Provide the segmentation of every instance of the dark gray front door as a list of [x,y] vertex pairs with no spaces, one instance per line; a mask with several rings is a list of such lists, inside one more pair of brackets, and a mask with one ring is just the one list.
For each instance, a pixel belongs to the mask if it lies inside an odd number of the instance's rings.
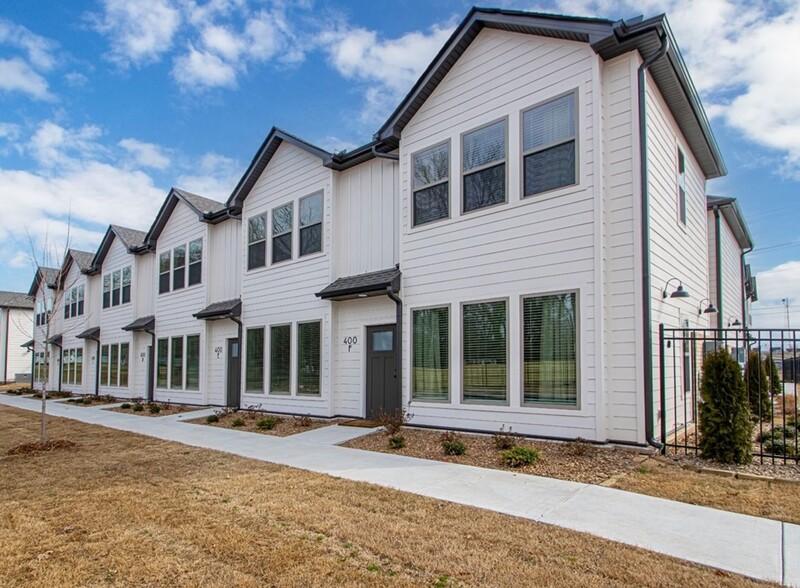
[[240,364],[240,348],[238,338],[231,338],[227,340],[227,383],[226,404],[231,407],[239,407],[240,401],[240,379],[241,375]]
[[400,408],[400,392],[397,385],[397,377],[395,347],[396,340],[395,333],[395,325],[387,325],[367,328],[367,373],[366,414],[367,418],[375,418],[380,410],[389,412]]

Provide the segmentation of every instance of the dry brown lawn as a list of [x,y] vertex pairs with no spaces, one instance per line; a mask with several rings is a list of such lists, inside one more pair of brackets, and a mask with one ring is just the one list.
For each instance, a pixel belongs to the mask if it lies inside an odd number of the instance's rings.
[[[422,497],[62,419],[49,418],[51,437],[76,441],[76,448],[0,458],[0,585],[5,587],[136,586],[457,586],[745,586],[758,584],[743,578],[570,531]],[[4,407],[0,408],[0,455],[14,445],[36,439],[37,415]]]

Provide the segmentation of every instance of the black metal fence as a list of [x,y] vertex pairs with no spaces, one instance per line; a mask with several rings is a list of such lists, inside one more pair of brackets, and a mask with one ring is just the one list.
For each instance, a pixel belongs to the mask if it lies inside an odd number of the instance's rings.
[[800,423],[797,400],[800,375],[800,329],[713,329],[667,328],[661,324],[659,331],[659,352],[658,363],[660,392],[657,417],[660,423],[660,437],[666,451],[693,454],[698,454],[698,419],[701,396],[701,382],[704,359],[709,352],[721,348],[726,348],[742,369],[750,399],[751,415],[754,422],[753,455],[762,463],[797,463],[800,459]]

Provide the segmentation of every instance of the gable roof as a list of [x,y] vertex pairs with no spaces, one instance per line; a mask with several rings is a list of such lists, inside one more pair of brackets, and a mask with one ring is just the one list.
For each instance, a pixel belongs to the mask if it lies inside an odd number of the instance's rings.
[[490,28],[567,40],[589,43],[592,49],[605,60],[637,49],[644,60],[659,51],[662,34],[669,40],[669,48],[664,59],[658,59],[650,68],[650,72],[707,178],[721,177],[727,172],[719,149],[698,96],[664,14],[644,21],[641,17],[627,21],[614,22],[604,19],[575,17],[500,9],[472,8],[407,95],[376,134],[374,139],[394,148],[398,146],[403,129],[432,93],[483,28]]
[[101,270],[104,261],[110,249],[114,239],[117,237],[129,253],[138,254],[145,251],[144,244],[144,238],[146,234],[142,231],[116,225],[109,225],[109,226],[93,259],[91,265],[91,269],[88,273],[95,273]]
[[72,249],[68,250],[61,268],[61,276],[62,282],[61,287],[63,287],[63,282],[66,278],[67,274],[72,263],[76,264],[80,272],[86,274],[92,273],[93,269],[93,261],[95,257],[95,253]]
[[154,248],[157,241],[179,201],[185,203],[197,216],[199,222],[215,224],[228,218],[226,204],[173,187],[168,194],[151,227],[144,238],[145,247],[150,249]]
[[32,297],[35,297],[38,290],[40,282],[44,282],[49,288],[56,288],[60,270],[56,268],[44,267],[38,267],[35,273],[28,295]]
[[34,300],[27,294],[22,292],[0,291],[0,307],[9,308],[30,309],[34,308]]
[[707,198],[707,210],[712,210],[718,207],[735,237],[739,246],[742,250],[754,248],[754,243],[741,210],[735,198],[708,195]]

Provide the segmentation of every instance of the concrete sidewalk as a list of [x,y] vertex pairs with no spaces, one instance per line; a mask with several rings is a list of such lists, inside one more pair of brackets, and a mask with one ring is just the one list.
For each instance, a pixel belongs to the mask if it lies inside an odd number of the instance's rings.
[[[800,526],[661,499],[604,487],[508,472],[339,447],[331,444],[371,432],[334,426],[284,438],[180,422],[170,417],[144,417],[60,403],[48,404],[48,414],[200,447],[358,481],[362,481],[456,503],[477,507],[584,532],[701,564],[751,577],[800,587]],[[0,404],[28,410],[40,410],[41,401],[0,394]],[[200,417],[201,413],[182,413],[182,419]]]

